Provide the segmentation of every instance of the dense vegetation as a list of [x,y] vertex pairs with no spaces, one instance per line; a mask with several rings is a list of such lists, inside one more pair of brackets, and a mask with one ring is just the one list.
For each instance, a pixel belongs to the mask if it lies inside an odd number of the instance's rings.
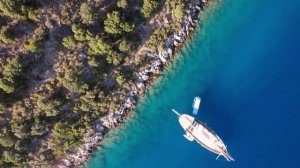
[[[184,15],[186,8],[185,4],[186,0],[85,0],[67,1],[29,0],[0,0],[0,150],[0,167],[43,166],[48,166],[72,153],[73,149],[81,145],[84,136],[94,132],[94,125],[103,116],[118,109],[118,105],[124,98],[134,82],[135,71],[151,60],[134,54],[145,44],[154,49],[163,48],[163,42],[174,29],[178,29],[178,22]],[[151,24],[151,18],[162,9],[166,10],[162,14],[171,16],[172,20],[158,28],[156,22]]]

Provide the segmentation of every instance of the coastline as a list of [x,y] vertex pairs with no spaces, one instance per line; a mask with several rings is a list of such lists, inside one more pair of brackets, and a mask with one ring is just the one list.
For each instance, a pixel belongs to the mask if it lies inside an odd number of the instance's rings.
[[[295,52],[292,57],[282,58],[286,50],[277,53],[282,47],[294,48],[282,41],[274,46],[272,37],[279,37],[288,30],[293,21],[286,25],[284,29],[279,28],[281,24],[277,22],[278,26],[265,29],[265,26],[275,26],[267,23],[262,19],[256,24],[250,23],[256,19],[260,10],[260,16],[265,14],[272,15],[271,10],[264,10],[260,2],[253,2],[253,4],[260,4],[260,9],[250,5],[245,1],[223,1],[219,8],[211,13],[195,33],[191,41],[180,52],[172,64],[173,69],[167,69],[150,87],[133,112],[133,117],[128,120],[116,129],[109,132],[86,167],[93,168],[119,168],[186,167],[210,167],[215,168],[230,165],[216,161],[214,156],[200,147],[196,143],[187,141],[182,135],[182,130],[178,125],[176,118],[169,110],[171,106],[183,112],[190,112],[192,98],[196,93],[205,98],[206,102],[199,117],[217,131],[228,145],[234,155],[238,155],[244,152],[246,147],[250,152],[238,156],[238,167],[249,167],[250,163],[254,167],[284,165],[286,161],[278,162],[276,158],[280,158],[280,153],[270,156],[269,152],[274,150],[278,151],[278,144],[286,142],[278,132],[272,128],[276,125],[281,128],[282,134],[287,135],[297,127],[297,119],[292,119],[296,115],[287,115],[285,108],[286,104],[294,108],[288,108],[289,114],[297,114],[297,99],[286,99],[298,95],[296,84],[300,81],[292,76],[299,74],[296,61],[300,59]],[[270,133],[276,140],[271,142],[266,151],[263,143],[261,148],[256,148],[259,142],[250,132],[262,136],[264,140],[268,140],[270,136],[263,136],[267,133],[261,130],[262,126],[270,129]],[[247,40],[253,36],[252,32],[264,32],[265,36],[257,36],[251,45],[242,41]],[[258,161],[249,163],[248,158],[254,153],[258,153],[260,157]],[[293,122],[282,127],[277,124],[280,118]],[[292,166],[296,163],[293,156],[287,155],[288,164]],[[297,37],[293,36],[297,29],[294,29],[286,35],[297,41]],[[273,43],[266,48],[264,43],[256,43],[261,40]],[[279,148],[286,153],[292,152],[293,149]],[[274,79],[287,79],[278,83],[274,85]],[[284,97],[275,96],[284,90]],[[280,103],[280,108],[273,105],[274,101]],[[275,35],[276,31],[269,32],[274,29],[283,32]],[[261,98],[252,103],[254,97]],[[277,19],[269,15],[271,21]],[[266,53],[273,53],[268,55],[266,64]],[[286,70],[286,65],[293,68]],[[274,111],[274,115],[270,115],[270,111]],[[257,67],[254,71],[251,67]],[[251,143],[245,146],[245,142]],[[243,10],[245,6],[250,7]],[[253,121],[258,124],[253,125]]]
[[158,51],[157,49],[149,51],[143,51],[139,50],[136,55],[149,55],[153,58],[153,62],[143,67],[136,73],[136,77],[135,84],[130,90],[125,99],[119,106],[119,111],[111,113],[104,117],[100,118],[99,122],[94,123],[95,134],[85,135],[83,139],[82,146],[78,147],[76,152],[68,157],[59,161],[56,166],[59,167],[70,167],[75,166],[82,165],[90,159],[92,155],[95,151],[104,138],[105,134],[110,130],[120,126],[122,123],[130,118],[131,111],[135,109],[137,102],[141,99],[148,88],[153,85],[153,83],[160,75],[163,70],[168,69],[172,62],[177,58],[176,56],[180,50],[190,39],[195,31],[198,27],[198,23],[202,12],[206,9],[212,7],[210,6],[215,4],[212,2],[216,2],[219,0],[193,0],[189,5],[189,11],[182,20],[181,27],[180,31],[176,32],[169,36],[164,43],[166,47],[164,47],[162,51]]

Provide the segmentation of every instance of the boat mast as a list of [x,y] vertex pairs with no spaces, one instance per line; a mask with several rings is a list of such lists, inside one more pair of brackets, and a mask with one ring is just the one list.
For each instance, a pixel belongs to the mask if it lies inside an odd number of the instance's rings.
[[179,117],[182,115],[174,109],[171,110]]

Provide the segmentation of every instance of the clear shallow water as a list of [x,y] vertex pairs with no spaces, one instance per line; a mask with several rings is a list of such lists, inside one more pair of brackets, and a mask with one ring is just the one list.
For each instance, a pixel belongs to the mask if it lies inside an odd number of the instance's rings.
[[[165,72],[162,81],[155,85],[140,104],[132,120],[127,123],[121,128],[110,133],[107,138],[88,164],[89,168],[116,168],[191,167],[204,168],[213,167],[220,168],[235,167],[239,168],[268,167],[297,167],[300,137],[299,133],[300,103],[300,19],[298,12],[300,5],[300,1],[292,0],[287,2],[276,0],[271,1],[265,0],[242,0],[238,1],[230,0],[225,0],[219,9],[207,17],[202,27],[181,54],[180,61],[175,62],[171,70]],[[207,123],[223,140],[236,161],[231,163],[215,160],[215,155],[207,151],[196,143],[185,140],[183,136],[183,131],[179,124],[177,119],[170,109],[175,108],[181,112],[191,113],[192,97],[200,95],[203,101],[197,118]]]

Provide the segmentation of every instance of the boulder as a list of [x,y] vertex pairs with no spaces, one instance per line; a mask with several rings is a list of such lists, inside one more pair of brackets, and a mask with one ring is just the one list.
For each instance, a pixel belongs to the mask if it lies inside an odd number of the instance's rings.
[[144,84],[141,82],[137,82],[136,84],[139,89],[143,89],[144,88]]

